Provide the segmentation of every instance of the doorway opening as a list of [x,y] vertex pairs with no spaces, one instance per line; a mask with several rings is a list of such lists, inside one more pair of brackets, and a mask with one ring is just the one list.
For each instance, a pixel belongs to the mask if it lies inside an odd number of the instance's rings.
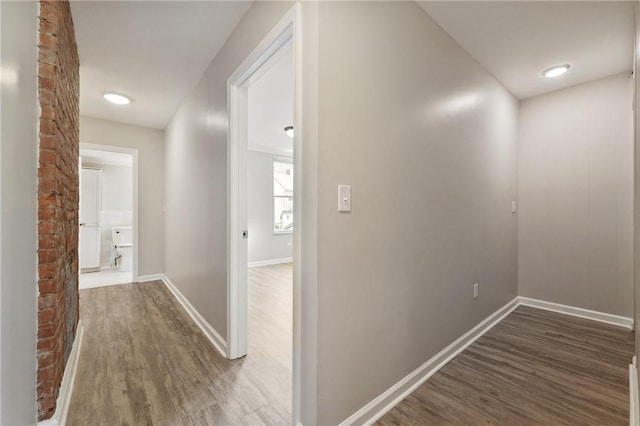
[[136,282],[138,275],[137,212],[137,150],[106,146],[80,144],[80,209],[79,254],[80,268],[79,289],[85,289]]
[[247,141],[246,164],[247,199],[247,264],[248,268],[247,350],[247,356],[253,359],[264,358],[256,362],[257,368],[264,370],[260,374],[264,381],[273,387],[274,395],[281,399],[280,405],[287,408],[284,419],[291,418],[292,336],[293,272],[293,208],[294,194],[293,139],[284,129],[293,126],[293,65],[292,46],[290,41],[278,50],[251,78],[247,87]]
[[278,373],[265,378],[268,390],[282,395],[287,416],[297,425],[299,416],[300,340],[299,330],[300,284],[298,263],[300,258],[298,241],[302,232],[299,219],[300,212],[295,200],[300,199],[300,127],[299,88],[300,57],[298,6],[294,6],[228,80],[229,141],[228,148],[229,189],[228,194],[228,285],[227,358],[234,359],[246,356],[250,359],[266,358]]

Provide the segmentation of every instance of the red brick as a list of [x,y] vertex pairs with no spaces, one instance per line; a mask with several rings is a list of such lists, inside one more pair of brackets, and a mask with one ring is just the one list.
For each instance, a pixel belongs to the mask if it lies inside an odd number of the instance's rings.
[[40,33],[39,36],[39,46],[45,48],[51,49],[52,50],[56,50],[57,46],[57,44],[56,37],[52,34]]
[[57,147],[57,138],[54,136],[46,135],[42,135],[40,139],[40,148],[43,149],[56,149]]
[[57,294],[53,293],[53,294],[40,295],[38,302],[38,308],[39,310],[43,310],[55,308],[59,306]]
[[37,336],[40,340],[40,338],[44,338],[53,337],[54,333],[55,330],[53,324],[48,324],[50,325],[42,325],[38,327],[38,334]]
[[[55,113],[55,109],[53,105],[45,104],[41,104],[40,118],[43,119],[50,120],[54,121],[56,117]],[[40,140],[40,146],[44,148],[48,147],[42,145],[44,144]],[[55,145],[52,146],[48,148],[54,148],[55,148]],[[54,142],[57,139],[53,138]]]
[[42,33],[48,33],[46,34],[54,33],[56,32],[58,27],[57,22],[52,22],[41,19],[39,25],[39,31]]
[[43,235],[39,237],[38,244],[38,249],[50,249],[55,248],[58,243],[58,238],[54,235]]
[[60,226],[58,223],[54,222],[43,222],[38,224],[38,229],[39,235],[53,234],[57,234],[59,232]]
[[41,193],[52,193],[57,191],[57,187],[58,187],[56,179],[46,177],[48,178],[40,178],[38,181],[38,191]]
[[49,2],[45,1],[40,1],[40,10],[39,17],[49,22],[58,22],[58,9],[54,5]]
[[58,270],[58,265],[53,263],[48,263],[50,264],[41,264],[38,266],[39,278],[42,279],[46,279],[55,277]]
[[55,165],[57,162],[58,155],[56,151],[54,150],[49,150],[41,149],[40,152],[39,160],[41,165]]
[[[56,165],[54,164],[42,164],[38,169],[38,177],[41,178],[50,178],[54,179],[57,178],[58,173],[58,169]],[[47,153],[51,151],[46,151]]]
[[[55,92],[52,90],[44,88],[40,88],[39,93],[39,101],[40,105],[54,105],[55,103]],[[53,132],[49,133],[47,134],[53,134]],[[42,119],[41,122],[42,124]]]
[[38,68],[38,74],[40,77],[53,78],[55,79],[57,76],[57,69],[55,65],[47,64],[43,63],[39,63]]
[[57,340],[53,337],[48,338],[38,339],[37,344],[37,349],[40,350],[51,350],[55,347]]
[[[39,281],[38,285],[39,291],[40,294],[44,294],[53,293],[57,290],[57,281],[53,279],[44,279]],[[39,323],[41,323],[40,320]]]
[[55,358],[53,352],[47,352],[39,355],[38,356],[38,366],[42,368],[46,367],[50,365],[54,362]]
[[53,309],[50,309],[46,310],[42,310],[38,312],[38,323],[40,324],[44,324],[50,322],[55,318],[56,313]]
[[45,249],[43,250],[39,250],[38,253],[38,260],[40,264],[46,264],[55,262],[58,256],[58,254],[57,250],[53,249]]
[[58,60],[58,56],[56,52],[53,50],[45,48],[40,48],[39,51],[39,56],[38,58],[39,62],[54,65],[56,65]]
[[55,91],[55,82],[52,78],[40,77],[38,79],[39,88],[51,91]]

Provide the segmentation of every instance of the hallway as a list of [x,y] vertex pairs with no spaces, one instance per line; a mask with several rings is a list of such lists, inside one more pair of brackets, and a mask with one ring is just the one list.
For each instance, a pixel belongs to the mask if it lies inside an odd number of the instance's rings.
[[[640,90],[640,1],[247,1],[140,1],[0,0],[1,48],[0,101],[0,425],[276,424],[327,425],[463,423],[640,424],[640,334],[630,335],[640,325],[640,250]],[[523,305],[575,316],[567,318],[521,310]],[[623,336],[597,325],[576,318],[623,327]],[[99,161],[86,150],[111,153]]]
[[80,292],[81,317],[85,327],[85,335],[67,425],[123,425],[148,424],[161,425],[224,424],[289,424],[291,420],[291,264],[249,269],[249,356],[231,362],[220,355],[162,283],[157,281],[84,290]]

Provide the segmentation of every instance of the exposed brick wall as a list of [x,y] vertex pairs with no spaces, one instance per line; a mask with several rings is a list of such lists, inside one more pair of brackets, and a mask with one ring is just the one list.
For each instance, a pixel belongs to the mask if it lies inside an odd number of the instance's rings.
[[39,17],[39,75],[40,133],[38,181],[38,231],[39,245],[38,254],[39,276],[37,356],[38,360],[37,391],[39,420],[48,419],[53,415],[65,366],[71,350],[78,322],[78,223],[79,189],[78,165],[79,147],[79,62],[69,2],[65,1],[41,1]]

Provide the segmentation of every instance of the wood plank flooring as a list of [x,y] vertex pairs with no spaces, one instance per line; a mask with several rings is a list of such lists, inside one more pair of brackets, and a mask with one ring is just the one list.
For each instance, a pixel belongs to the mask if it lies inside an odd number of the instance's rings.
[[291,424],[291,340],[292,306],[291,264],[249,269],[249,332],[248,357],[230,362],[219,354],[161,282],[157,281],[84,290],[80,292],[81,316],[85,326],[84,339],[67,424],[71,426],[96,425],[138,425]]
[[376,425],[429,425],[452,424],[467,425],[484,424],[507,425],[629,425],[629,411],[628,365],[633,355],[634,333],[622,328],[542,310],[521,306],[460,354],[398,405],[378,421]]
[[[230,361],[221,357],[161,282],[114,286],[81,291],[81,315],[85,325],[85,336],[67,425],[182,425],[291,424],[291,264],[250,269],[249,278],[249,354],[245,359]],[[492,424],[589,425],[628,425],[628,365],[633,354],[633,333],[618,327],[527,307],[519,307],[378,421],[378,425]]]

